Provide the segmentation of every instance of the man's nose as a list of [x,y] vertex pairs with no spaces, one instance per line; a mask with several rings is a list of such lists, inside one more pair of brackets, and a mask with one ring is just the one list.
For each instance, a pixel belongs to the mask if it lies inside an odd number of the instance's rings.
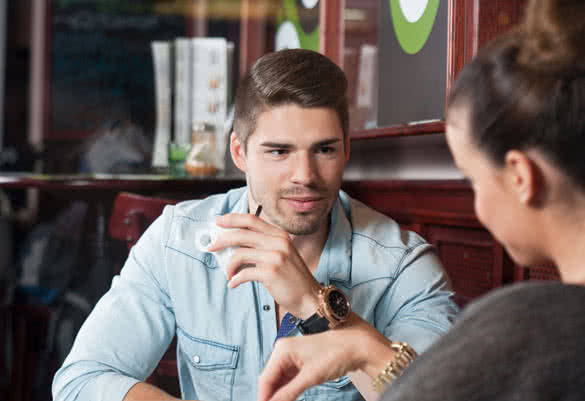
[[300,152],[297,156],[295,161],[292,167],[292,180],[294,183],[306,185],[313,183],[315,179],[317,173],[313,158],[308,152]]

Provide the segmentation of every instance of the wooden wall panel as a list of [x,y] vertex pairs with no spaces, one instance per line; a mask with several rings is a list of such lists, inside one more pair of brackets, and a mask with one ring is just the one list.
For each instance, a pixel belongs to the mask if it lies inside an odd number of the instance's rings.
[[269,3],[265,0],[243,0],[241,4],[240,44],[239,71],[241,77],[245,76],[255,61],[271,50],[266,48],[266,35],[267,19],[269,16]]
[[527,0],[450,0],[449,5],[449,15],[450,23],[448,43],[448,50],[447,93],[459,73],[466,64],[471,61],[481,47],[485,46],[488,42],[521,22]]
[[501,248],[485,230],[477,229],[430,225],[425,228],[425,239],[436,247],[438,255],[448,273],[455,291],[458,304],[462,306],[471,300],[486,293],[492,289],[503,285],[503,268],[500,257],[496,254],[504,252]]
[[486,44],[495,37],[507,31],[512,27],[521,21],[527,0],[474,0],[475,12],[476,18],[474,35],[477,42],[477,48],[480,48]]
[[534,266],[526,267],[518,266],[515,275],[515,279],[518,281],[534,280],[541,281],[560,280],[560,275],[558,269],[553,265],[543,265],[541,266]]
[[344,25],[344,18],[345,0],[321,0],[320,5],[320,19],[319,23],[320,35],[319,40],[320,48],[320,52],[332,59],[338,65],[343,68],[343,54],[345,34]]
[[346,182],[342,188],[349,193],[375,209],[392,216],[398,221],[404,224],[429,223],[434,223],[460,226],[481,227],[474,214],[473,207],[473,193],[467,184],[463,181],[456,180],[426,181],[395,181],[371,180]]
[[467,0],[451,0],[449,3],[449,17],[447,67],[447,95],[451,87],[459,73],[467,62],[469,62],[473,54],[473,3]]
[[504,249],[479,222],[474,215],[473,206],[473,192],[465,181],[353,181],[344,183],[343,189],[354,197],[397,221],[403,229],[409,229],[422,235],[427,241],[435,246],[439,257],[447,270],[456,292],[456,302],[463,305],[495,288],[517,281],[536,280],[557,280],[559,276],[555,266],[520,267],[514,263]]

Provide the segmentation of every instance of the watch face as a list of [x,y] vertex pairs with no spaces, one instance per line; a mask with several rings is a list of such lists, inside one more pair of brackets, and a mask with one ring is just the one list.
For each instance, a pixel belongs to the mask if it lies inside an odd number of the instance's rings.
[[328,304],[331,310],[335,316],[339,319],[346,319],[350,312],[350,308],[349,303],[343,293],[337,290],[332,290],[328,295]]

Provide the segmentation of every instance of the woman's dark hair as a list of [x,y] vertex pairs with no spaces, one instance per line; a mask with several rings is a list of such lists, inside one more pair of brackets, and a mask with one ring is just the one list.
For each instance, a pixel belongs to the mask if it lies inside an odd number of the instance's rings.
[[516,30],[497,39],[484,48],[472,62],[464,68],[449,95],[448,102],[449,111],[464,106],[469,113],[469,128],[472,141],[497,165],[503,165],[506,153],[513,149],[521,150],[536,149],[545,155],[581,188],[585,189],[585,0],[532,0],[528,5],[524,22]]
[[288,49],[267,54],[258,60],[241,82],[236,94],[235,106],[234,129],[246,149],[249,136],[254,132],[259,114],[269,108],[287,104],[294,104],[306,108],[324,107],[334,109],[339,119],[345,138],[348,134],[349,120],[348,113],[347,80],[343,71],[335,63],[325,56],[316,52],[300,49]]

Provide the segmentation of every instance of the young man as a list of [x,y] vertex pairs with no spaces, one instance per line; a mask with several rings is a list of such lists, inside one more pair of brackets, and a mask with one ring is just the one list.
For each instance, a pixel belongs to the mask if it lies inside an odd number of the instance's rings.
[[[313,51],[286,50],[262,56],[241,84],[236,97],[236,117],[229,147],[236,166],[245,172],[248,186],[202,200],[167,207],[132,249],[125,266],[79,332],[74,347],[55,378],[53,388],[54,400],[123,400],[173,399],[163,392],[143,382],[156,365],[175,334],[178,338],[178,365],[183,398],[207,400],[257,400],[257,380],[273,348],[277,334],[309,334],[323,331],[347,319],[350,308],[385,336],[408,343],[420,352],[447,330],[456,311],[444,272],[430,245],[412,232],[401,232],[396,223],[340,192],[344,166],[349,158],[347,83],[343,72],[327,58]],[[305,400],[361,399],[356,385],[365,396],[370,389],[370,379],[355,371],[350,377],[343,377],[305,391]],[[212,222],[228,229],[203,251],[195,243],[196,237]],[[236,251],[219,267],[216,253],[228,248]],[[260,217],[253,214],[261,204]]]

